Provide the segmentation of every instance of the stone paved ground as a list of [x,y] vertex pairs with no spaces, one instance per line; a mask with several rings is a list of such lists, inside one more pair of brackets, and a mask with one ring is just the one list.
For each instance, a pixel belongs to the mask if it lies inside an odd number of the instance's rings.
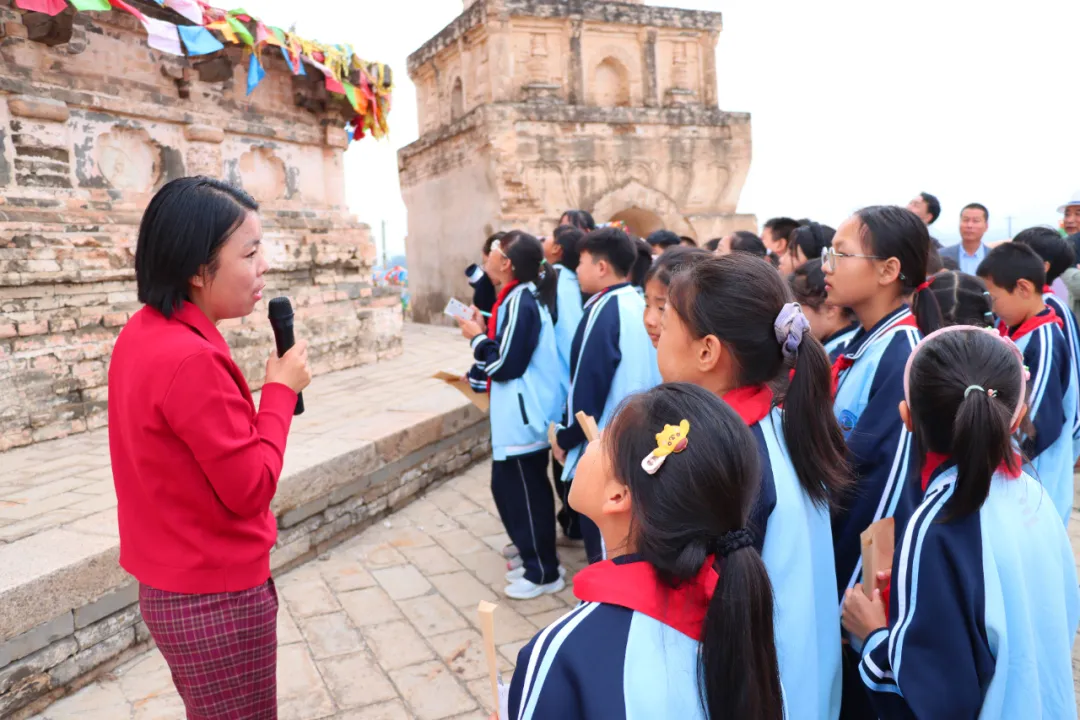
[[[503,597],[505,562],[497,552],[507,542],[489,491],[490,463],[485,462],[440,486],[328,554],[277,578],[280,601],[278,687],[281,720],[328,718],[367,720],[487,718],[492,708],[476,608],[481,599],[496,601],[496,638],[501,666],[507,679],[520,647],[538,630],[569,610],[575,602],[569,587],[557,595],[516,602]],[[155,649],[117,669],[112,674],[46,709],[40,720],[182,720],[183,710],[161,656]],[[585,562],[583,550],[559,550],[569,577]]]
[[[486,462],[436,488],[397,513],[319,559],[277,578],[280,598],[278,687],[281,720],[339,719],[368,720],[487,718],[491,705],[475,606],[482,599],[497,601],[496,637],[501,667],[507,679],[520,647],[537,631],[570,609],[574,602],[570,587],[558,594],[527,601],[511,601],[502,596],[504,562],[497,551],[508,541],[498,520],[489,489],[490,464]],[[48,708],[37,720],[183,720],[183,711],[160,654],[155,650],[131,661],[99,681]],[[584,562],[583,550],[559,550],[570,580]],[[1080,513],[1074,513],[1069,532],[1076,556],[1080,559]],[[1074,677],[1080,680],[1080,642],[1073,654]]]

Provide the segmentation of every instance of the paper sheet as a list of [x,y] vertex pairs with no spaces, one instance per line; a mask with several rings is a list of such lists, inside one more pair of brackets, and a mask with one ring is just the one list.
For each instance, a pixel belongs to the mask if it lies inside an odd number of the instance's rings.
[[172,23],[144,16],[140,18],[148,34],[147,42],[149,46],[160,51],[176,55],[184,55],[181,46],[177,26]]
[[439,371],[433,375],[434,378],[443,381],[448,385],[459,391],[479,409],[485,412],[489,411],[490,401],[488,393],[476,393],[467,380],[463,380],[461,375],[445,371]]

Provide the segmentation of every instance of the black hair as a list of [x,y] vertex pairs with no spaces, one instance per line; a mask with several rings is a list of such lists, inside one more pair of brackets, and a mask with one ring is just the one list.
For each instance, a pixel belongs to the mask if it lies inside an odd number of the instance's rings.
[[937,247],[931,241],[931,245],[928,251],[926,273],[928,277],[936,274],[945,269],[945,264]]
[[1050,266],[1046,273],[1045,284],[1051,284],[1067,269],[1076,263],[1075,253],[1071,243],[1057,231],[1048,227],[1032,227],[1021,231],[1013,238],[1012,242],[1028,246],[1038,254]]
[[938,218],[940,216],[941,208],[939,200],[934,195],[924,192],[919,192],[920,196],[927,206],[927,210],[932,217],[927,225],[932,225]]
[[745,253],[764,259],[774,267],[778,267],[779,263],[779,257],[769,251],[761,239],[755,234],[749,231],[737,231],[732,234],[730,246],[730,253]]
[[774,239],[788,239],[793,231],[800,226],[800,222],[792,218],[786,217],[774,217],[765,222],[764,228],[771,230]]
[[[912,361],[909,378],[911,419],[918,446],[927,451],[949,455],[956,462],[958,475],[954,493],[948,502],[948,517],[964,517],[977,511],[987,499],[993,474],[1003,464],[1013,473],[1020,471],[1019,460],[1014,450],[1010,422],[1020,397],[1023,380],[1021,362],[1005,343],[986,332],[973,328],[968,331],[949,332],[935,337],[918,349]],[[968,391],[971,385],[986,389]]]
[[962,208],[961,214],[962,216],[963,211],[970,209],[977,209],[982,211],[984,215],[984,219],[987,223],[989,217],[988,213],[988,209],[983,205],[979,203],[969,203]]
[[966,325],[988,328],[994,327],[995,323],[990,297],[982,280],[974,276],[955,271],[943,271],[930,278],[930,291],[938,301],[943,320],[943,326]]
[[554,242],[562,249],[560,264],[570,270],[576,272],[580,259],[578,247],[580,241],[584,234],[580,229],[569,225],[562,225],[555,229],[553,236]]
[[[827,302],[826,281],[820,258],[811,260],[796,268],[794,272],[788,278],[790,287],[795,301],[818,311]],[[846,317],[853,318],[854,314],[849,308],[842,308]]]
[[670,250],[661,255],[652,263],[645,276],[642,286],[655,279],[665,286],[669,286],[674,275],[689,266],[706,258],[712,257],[710,253],[703,249],[694,247],[678,247]]
[[650,246],[657,246],[666,247],[678,245],[681,243],[680,237],[673,232],[663,229],[651,232],[646,239]]
[[585,232],[592,231],[597,227],[592,215],[588,212],[583,210],[566,210],[560,217],[560,221],[564,216],[569,220],[569,224]]
[[500,231],[488,236],[483,245],[483,255],[486,256],[490,255],[492,244],[499,239],[500,241],[506,236],[507,232]]
[[135,268],[138,301],[154,308],[168,319],[186,301],[190,301],[190,281],[205,268],[211,278],[217,270],[219,251],[235,230],[242,224],[249,213],[258,211],[258,203],[244,190],[219,180],[202,176],[176,178],[165,184],[152,198],[141,220],[135,254]]
[[693,238],[686,236],[680,236],[680,241],[683,246],[692,247],[698,247],[698,243]]
[[899,281],[901,286],[901,296],[912,295],[912,311],[920,331],[925,335],[941,327],[941,312],[933,295],[925,288],[919,289],[926,280],[930,243],[927,227],[911,210],[897,206],[870,206],[857,211],[855,215],[863,226],[862,245],[870,250],[870,254],[884,260],[895,257],[900,263]]
[[[829,361],[822,345],[809,331],[803,333],[793,361],[786,360],[774,329],[775,320],[791,297],[787,284],[768,263],[743,253],[734,253],[726,256],[708,258],[687,267],[675,276],[669,289],[668,306],[674,309],[694,337],[715,336],[732,355],[736,365],[736,387],[777,383],[782,395],[777,402],[783,406],[783,431],[795,471],[805,492],[817,505],[824,506],[841,495],[850,484],[844,439],[833,412]],[[789,380],[789,371],[793,367],[794,374]]]
[[811,221],[807,224],[799,227],[792,231],[789,237],[788,252],[794,259],[796,248],[800,248],[807,260],[819,259],[823,248],[831,246],[836,231],[831,227]]
[[976,272],[980,278],[989,279],[997,286],[1012,293],[1020,280],[1028,280],[1040,294],[1046,282],[1046,276],[1043,259],[1029,246],[1014,242],[1006,242],[992,249],[981,262]]
[[631,272],[630,281],[632,285],[639,287],[644,287],[646,276],[653,262],[652,248],[647,242],[637,237],[631,236],[633,242],[636,250],[636,255]]
[[[698,672],[700,701],[709,719],[782,720],[783,702],[774,632],[772,587],[763,560],[751,544],[730,540],[745,533],[749,514],[761,480],[760,461],[752,433],[728,405],[708,391],[687,383],[663,384],[627,399],[605,433],[604,447],[617,479],[628,488],[632,501],[631,534],[637,553],[654,568],[661,581],[673,588],[694,580],[712,555],[719,578],[707,610],[702,630]],[[642,469],[642,459],[658,446],[656,436],[668,425],[678,426],[685,419],[690,425],[685,451],[670,455],[654,476]]]
[[616,274],[622,277],[629,277],[638,256],[637,247],[626,232],[616,227],[606,227],[588,232],[578,243],[578,253],[587,253],[595,258],[607,261],[612,267]]
[[557,271],[546,262],[542,243],[535,237],[520,230],[511,230],[504,235],[500,242],[501,252],[510,260],[514,279],[524,283],[534,282],[536,286],[536,297],[548,310],[554,323],[558,321],[557,302]]
[[703,247],[710,252],[715,253],[718,248],[719,244],[722,240],[722,238],[713,238],[705,242]]

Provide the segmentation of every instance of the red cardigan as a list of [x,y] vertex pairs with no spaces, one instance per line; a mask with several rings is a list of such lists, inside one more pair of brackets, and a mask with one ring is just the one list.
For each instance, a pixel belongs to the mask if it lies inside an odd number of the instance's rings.
[[120,333],[110,362],[108,384],[109,445],[118,501],[121,565],[141,582],[158,589],[180,593],[203,594],[245,590],[262,584],[269,578],[269,552],[276,539],[277,525],[269,505],[275,493],[297,395],[283,384],[264,385],[258,414],[248,387],[220,332],[196,306],[187,302],[169,319],[148,306],[135,313]]

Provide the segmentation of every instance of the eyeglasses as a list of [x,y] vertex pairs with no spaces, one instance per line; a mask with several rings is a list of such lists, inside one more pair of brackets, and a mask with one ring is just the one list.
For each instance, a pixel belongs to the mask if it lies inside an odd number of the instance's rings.
[[866,255],[860,254],[852,254],[838,253],[831,247],[823,247],[821,254],[821,262],[823,267],[827,266],[836,269],[836,262],[838,258],[856,258],[880,260],[886,259],[879,256]]

